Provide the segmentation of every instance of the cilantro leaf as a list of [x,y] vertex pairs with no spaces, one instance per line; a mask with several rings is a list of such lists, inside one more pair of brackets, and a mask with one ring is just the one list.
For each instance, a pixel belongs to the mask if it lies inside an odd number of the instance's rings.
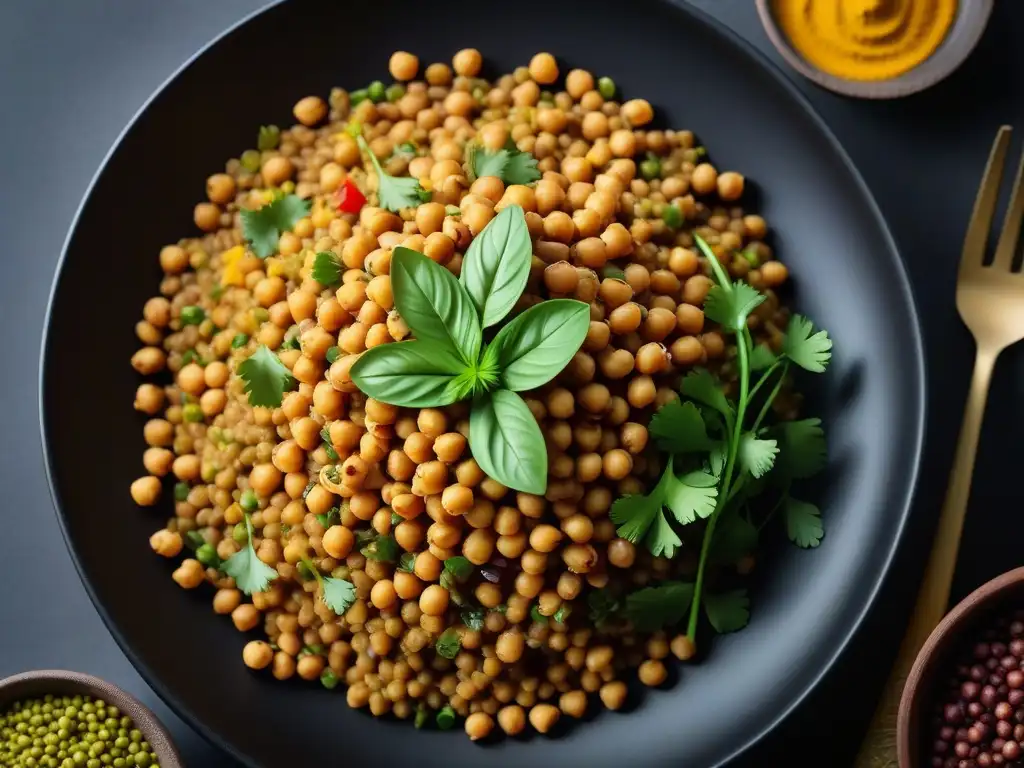
[[613,522],[619,525],[617,532],[618,536],[634,543],[638,542],[644,537],[654,521],[655,517],[660,515],[662,499],[659,491],[657,496],[634,494],[628,494],[616,500],[610,510],[610,516]]
[[568,602],[563,602],[553,616],[553,620],[558,623],[563,624],[567,621],[572,612],[572,605]]
[[705,369],[699,369],[686,374],[680,385],[680,392],[684,395],[717,411],[725,418],[727,425],[732,425],[734,418],[734,413],[731,405],[712,374]]
[[826,331],[822,329],[813,334],[814,324],[806,317],[799,315],[794,315],[790,321],[783,344],[783,353],[796,364],[808,371],[816,373],[823,373],[831,357],[831,351],[833,344]]
[[397,212],[405,208],[413,208],[425,201],[424,197],[428,194],[420,185],[417,179],[410,177],[393,177],[384,172],[377,158],[369,148],[364,138],[360,135],[357,139],[360,148],[370,159],[378,178],[377,193],[380,206],[393,212]]
[[773,468],[776,457],[779,452],[777,441],[773,439],[759,439],[754,433],[748,432],[741,435],[738,453],[741,464],[754,478],[760,478]]
[[740,512],[739,506],[732,505],[723,511],[714,531],[711,546],[710,556],[714,562],[732,564],[749,554],[755,549],[758,542],[759,534],[758,529],[744,516]]
[[250,405],[257,406],[277,407],[281,404],[284,392],[291,385],[292,379],[291,372],[267,346],[261,344],[252,355],[238,365],[237,372],[244,382]]
[[712,443],[708,438],[703,417],[699,409],[691,402],[682,403],[676,399],[665,404],[652,415],[648,428],[649,432],[661,450],[670,453],[699,452],[710,450]]
[[752,371],[757,371],[769,368],[778,358],[767,344],[761,343],[754,347],[750,355],[749,364]]
[[398,570],[410,573],[414,570],[416,558],[416,553],[406,552],[401,555],[398,566]]
[[245,547],[224,561],[221,567],[223,572],[234,579],[237,587],[243,592],[248,595],[258,592],[266,591],[272,581],[278,577],[278,572],[272,567],[262,562],[257,556],[252,544],[253,530],[251,519],[248,513],[244,513],[244,520],[248,535]]
[[679,623],[690,607],[694,592],[694,584],[688,582],[666,581],[657,586],[649,587],[634,592],[626,596],[626,611],[635,629],[641,632],[650,632]]
[[709,452],[708,463],[708,468],[713,476],[720,478],[727,462],[728,454],[728,442],[721,441],[714,444]]
[[323,577],[320,581],[322,601],[338,616],[342,616],[356,600],[356,588],[350,581],[344,579],[328,577]]
[[685,525],[692,522],[698,517],[703,519],[709,517],[714,511],[718,494],[716,477],[698,470],[687,474],[680,478],[670,472],[663,493],[663,502],[671,511],[678,522]]
[[311,206],[311,202],[289,193],[256,210],[242,209],[241,214],[243,236],[251,245],[253,252],[260,258],[264,259],[276,252],[279,238],[283,232],[292,230],[300,219],[308,214]]
[[820,419],[811,418],[804,420],[780,423],[771,428],[772,435],[777,438],[780,449],[773,478],[777,476],[784,484],[794,479],[805,479],[814,476],[824,468],[827,462],[827,447]]
[[713,286],[708,293],[704,307],[705,316],[736,332],[741,331],[746,328],[746,320],[750,313],[765,300],[765,296],[745,282],[735,282],[728,288],[718,285]]
[[718,633],[723,634],[737,631],[745,627],[749,622],[750,615],[749,610],[750,601],[746,589],[738,589],[730,592],[704,595],[703,602],[706,614],[710,623]]
[[670,559],[674,556],[677,548],[682,546],[682,542],[671,526],[663,512],[659,509],[648,532],[646,539],[646,544],[651,554],[656,557],[663,556]]
[[820,511],[815,505],[787,496],[783,507],[786,520],[787,533],[791,541],[798,546],[804,548],[813,548],[819,545],[824,534],[824,530],[821,520]]
[[525,185],[540,180],[542,176],[538,168],[538,162],[532,153],[515,151],[511,155],[502,177],[507,185]]
[[510,154],[508,150],[502,149],[495,152],[491,152],[482,148],[474,150],[471,154],[471,167],[476,178],[491,176],[501,178],[510,160]]
[[524,185],[537,181],[542,177],[537,165],[537,159],[530,153],[520,151],[511,140],[504,148],[492,152],[474,143],[467,145],[466,158],[466,167],[471,180],[485,176],[494,176],[499,178],[507,185]]
[[438,654],[444,658],[449,659],[453,659],[457,656],[461,646],[461,640],[457,630],[453,628],[449,628],[442,633],[438,638],[435,644],[435,649]]
[[314,280],[324,286],[331,286],[341,282],[342,270],[340,262],[337,256],[333,252],[325,251],[316,254],[311,274]]

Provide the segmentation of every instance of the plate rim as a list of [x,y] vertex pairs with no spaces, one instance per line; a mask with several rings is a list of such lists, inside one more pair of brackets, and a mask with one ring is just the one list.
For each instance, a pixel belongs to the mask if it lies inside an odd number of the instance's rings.
[[[828,658],[792,698],[761,728],[737,740],[734,749],[709,768],[722,768],[761,743],[799,708],[820,685],[849,647],[876,602],[906,536],[912,506],[918,490],[926,426],[927,402],[927,368],[918,305],[901,250],[869,186],[833,131],[789,76],[753,43],[705,11],[684,0],[658,0],[682,12],[717,36],[732,50],[769,73],[807,115],[851,177],[896,262],[895,278],[909,310],[909,333],[912,344],[912,369],[916,384],[917,411],[913,415],[913,454],[905,487],[897,504],[899,523],[881,565],[856,616],[828,654]],[[291,0],[272,0],[229,25],[194,52],[152,91],[130,118],[108,149],[88,184],[70,222],[56,265],[47,300],[40,346],[37,388],[37,406],[44,468],[50,499],[65,545],[87,595],[116,644],[146,684],[174,714],[203,739],[249,768],[262,768],[253,756],[242,752],[193,713],[137,655],[98,596],[72,540],[54,474],[48,430],[48,419],[44,402],[53,308],[71,242],[85,209],[109,163],[145,112],[181,75],[220,42],[256,18]]]

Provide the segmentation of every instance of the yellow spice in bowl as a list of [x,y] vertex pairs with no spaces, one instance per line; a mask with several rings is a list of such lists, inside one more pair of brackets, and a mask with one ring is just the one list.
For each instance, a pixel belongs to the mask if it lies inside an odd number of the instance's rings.
[[958,0],[775,0],[774,10],[777,23],[795,50],[811,64],[826,73],[849,80],[867,81],[892,79],[910,71],[930,57],[944,41],[956,17]]

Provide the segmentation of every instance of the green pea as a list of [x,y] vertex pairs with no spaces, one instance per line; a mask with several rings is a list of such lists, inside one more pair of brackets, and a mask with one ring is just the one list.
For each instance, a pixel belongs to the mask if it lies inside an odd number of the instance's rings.
[[182,308],[180,317],[181,321],[184,325],[199,325],[206,317],[206,313],[200,306],[190,305]]
[[147,752],[140,752],[135,755],[135,764],[141,768],[148,768],[151,764],[151,755]]
[[251,513],[256,511],[259,507],[259,501],[257,495],[250,489],[246,489],[241,495],[239,502],[244,511]]
[[400,84],[393,84],[387,87],[385,94],[386,99],[390,102],[396,102],[404,96],[406,91],[404,86]]
[[245,544],[248,540],[248,532],[244,523],[239,523],[234,526],[232,537],[237,544]]
[[661,174],[661,163],[659,157],[651,153],[647,153],[646,159],[640,165],[640,171],[643,178],[647,180],[651,180],[659,178]]
[[320,680],[323,686],[328,689],[333,689],[338,685],[339,679],[330,667],[327,667],[321,675]]
[[[218,567],[221,561],[213,545],[205,543],[196,550],[196,559],[205,566],[210,567]],[[107,733],[105,730],[101,733]]]
[[598,81],[598,90],[600,94],[604,99],[609,100],[615,96],[616,92],[616,83],[609,77],[601,77]]
[[369,96],[367,89],[359,89],[349,93],[350,101],[350,105],[354,106],[361,102],[366,100]]
[[204,415],[201,406],[197,403],[189,403],[183,406],[182,415],[184,420],[189,423],[198,423],[204,421]]
[[667,226],[672,229],[677,229],[683,224],[683,216],[681,211],[678,206],[669,204],[664,207],[662,213],[662,218]]
[[260,171],[262,158],[261,153],[257,150],[249,149],[242,153],[240,160],[243,169],[251,174]]
[[367,88],[367,94],[370,100],[377,104],[385,99],[386,90],[384,84],[380,81],[372,81]]

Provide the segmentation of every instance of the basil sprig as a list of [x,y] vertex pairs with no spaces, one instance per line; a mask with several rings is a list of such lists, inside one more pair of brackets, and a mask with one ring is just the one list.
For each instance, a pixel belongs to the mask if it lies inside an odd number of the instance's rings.
[[416,339],[373,347],[362,354],[351,370],[352,380],[365,394],[383,402],[402,407],[439,407],[472,397],[469,444],[474,457],[487,474],[511,489],[536,494],[545,493],[547,482],[547,451],[539,425],[523,399],[516,392],[538,388],[552,379],[566,366],[586,338],[590,316],[587,303],[564,299],[544,301],[527,310],[500,329],[489,345],[483,343],[483,329],[498,323],[508,315],[525,288],[531,267],[532,247],[522,208],[512,205],[502,210],[476,237],[465,254],[460,279],[421,254],[399,246],[393,250],[391,274],[395,306]]

